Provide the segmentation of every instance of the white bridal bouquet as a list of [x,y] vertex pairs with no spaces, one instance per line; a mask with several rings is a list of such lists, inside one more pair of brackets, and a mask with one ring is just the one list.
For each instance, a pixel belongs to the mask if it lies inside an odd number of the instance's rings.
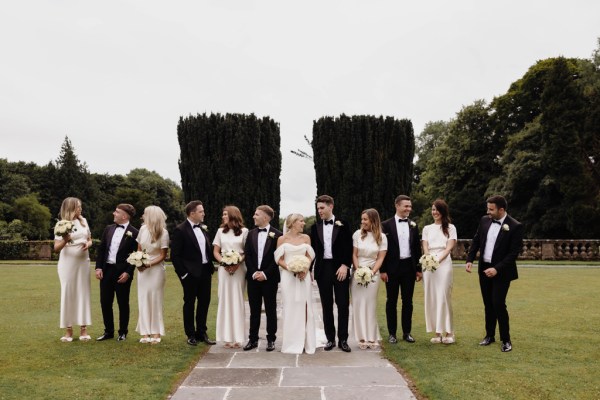
[[72,221],[65,220],[61,220],[56,223],[56,224],[54,228],[54,234],[57,236],[63,237],[75,231],[76,231],[76,229]]
[[145,266],[149,258],[149,256],[145,250],[142,251],[137,251],[130,253],[126,261],[131,265],[135,266],[136,267],[140,267]]
[[[238,264],[242,261],[242,257],[238,251],[234,250],[227,250],[229,251],[222,250],[221,253],[222,258],[220,264],[222,266],[227,268],[228,267],[233,266]],[[233,272],[229,272],[231,276],[232,274],[233,276]]]
[[287,263],[287,267],[290,272],[294,273],[295,277],[299,273],[307,272],[309,270],[310,262],[309,258],[303,255],[296,255],[292,257],[289,263]]
[[353,277],[357,282],[357,284],[366,287],[370,284],[368,283],[374,283],[373,276],[373,272],[369,267],[363,266],[359,266],[356,270]]
[[419,260],[419,262],[421,265],[422,269],[427,271],[434,272],[439,266],[439,262],[437,258],[437,256],[430,254],[423,254]]

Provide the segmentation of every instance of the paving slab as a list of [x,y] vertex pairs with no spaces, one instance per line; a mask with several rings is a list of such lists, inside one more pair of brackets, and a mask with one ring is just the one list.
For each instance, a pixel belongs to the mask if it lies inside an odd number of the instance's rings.
[[232,358],[234,357],[236,353],[220,354],[207,352],[202,358],[197,365],[197,367],[209,368],[214,367],[218,367],[223,368],[227,367],[230,363]]
[[195,400],[199,399],[206,400],[223,400],[225,397],[229,389],[227,388],[215,388],[193,387],[189,387],[181,386],[177,391],[171,398],[171,400]]
[[353,351],[350,353],[346,353],[341,351],[337,352],[332,351],[328,352],[321,351],[325,354],[308,355],[304,354],[300,355],[298,359],[298,367],[322,366],[323,367],[346,367],[367,366],[371,368],[374,367],[386,367],[391,366],[388,360],[381,357],[379,351]]
[[313,387],[309,388],[305,387],[299,388],[273,387],[268,388],[234,388],[227,394],[227,400],[253,400],[257,399],[264,400],[280,400],[284,399],[291,400],[321,400],[321,395],[322,389],[318,387]]
[[281,373],[281,369],[273,368],[195,368],[186,379],[182,385],[186,386],[215,387],[246,387],[263,386],[267,385],[272,386],[277,386],[279,382]]
[[416,398],[410,390],[408,390],[406,386],[378,386],[372,387],[366,386],[359,390],[355,387],[324,387],[324,396],[321,397],[321,400],[364,400],[368,399],[379,400],[416,400]]
[[390,367],[376,368],[366,366],[358,367],[316,367],[312,367],[284,368],[279,386],[346,386],[359,387],[371,385],[406,385],[404,380],[395,368]]
[[242,353],[236,353],[228,367],[231,368],[263,368],[267,366],[270,368],[293,367],[297,366],[297,355],[289,354],[284,354],[280,352],[272,351],[274,352],[266,352],[250,353],[246,352]]

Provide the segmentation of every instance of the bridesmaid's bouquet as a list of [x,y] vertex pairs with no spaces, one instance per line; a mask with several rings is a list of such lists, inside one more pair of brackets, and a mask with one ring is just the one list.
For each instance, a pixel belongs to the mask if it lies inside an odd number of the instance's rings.
[[[54,232],[55,236],[63,237],[68,235],[76,230],[72,221],[66,220],[61,220],[56,223],[56,224],[54,228]],[[69,242],[72,243],[72,240]]]
[[296,276],[300,273],[305,273],[309,270],[310,264],[310,259],[303,255],[296,255],[291,258],[290,263],[287,263],[287,269],[291,272]]
[[419,264],[420,263],[423,270],[432,272],[433,273],[438,267],[439,269],[439,262],[436,255],[428,254],[423,254],[419,260]]
[[[222,250],[221,253],[222,258],[220,264],[223,267],[227,268],[238,264],[242,261],[242,257],[240,253],[235,250],[227,250],[229,251]],[[228,271],[230,275],[234,275],[234,272]]]
[[146,262],[149,258],[149,256],[146,251],[147,250],[143,250],[141,251],[135,251],[131,253],[130,254],[126,260],[129,264],[139,268],[145,266]]
[[363,266],[359,266],[356,270],[353,277],[357,282],[357,284],[366,287],[370,284],[368,283],[374,283],[373,276],[373,272],[369,267]]

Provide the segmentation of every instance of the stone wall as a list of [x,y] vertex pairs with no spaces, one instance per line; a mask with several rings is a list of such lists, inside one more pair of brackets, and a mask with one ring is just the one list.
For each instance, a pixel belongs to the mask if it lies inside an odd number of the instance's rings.
[[[583,261],[596,261],[600,260],[600,240],[580,240],[524,239],[523,246],[519,258],[525,260],[560,260]],[[465,260],[471,243],[471,239],[459,239],[457,245],[453,250],[452,254],[452,258],[458,260]]]

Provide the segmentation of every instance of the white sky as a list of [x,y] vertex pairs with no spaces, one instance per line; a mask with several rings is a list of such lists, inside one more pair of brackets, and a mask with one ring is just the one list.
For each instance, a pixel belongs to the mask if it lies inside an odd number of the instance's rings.
[[451,119],[463,105],[505,93],[511,83],[521,77],[537,60],[558,56],[590,58],[600,35],[600,2],[591,0],[486,2],[481,0],[377,1],[190,1],[122,0],[118,1],[6,1],[0,8],[0,158],[44,164],[57,158],[65,134],[71,139],[78,156],[95,173],[125,174],[134,168],[148,168],[180,183],[176,129],[179,117],[206,112],[255,113],[258,117],[269,116],[280,123],[283,159],[281,215],[296,212],[313,215],[316,188],[313,164],[289,153],[299,147],[308,149],[302,135],[312,136],[312,121],[326,115],[372,114],[411,119],[417,135],[428,121]]

